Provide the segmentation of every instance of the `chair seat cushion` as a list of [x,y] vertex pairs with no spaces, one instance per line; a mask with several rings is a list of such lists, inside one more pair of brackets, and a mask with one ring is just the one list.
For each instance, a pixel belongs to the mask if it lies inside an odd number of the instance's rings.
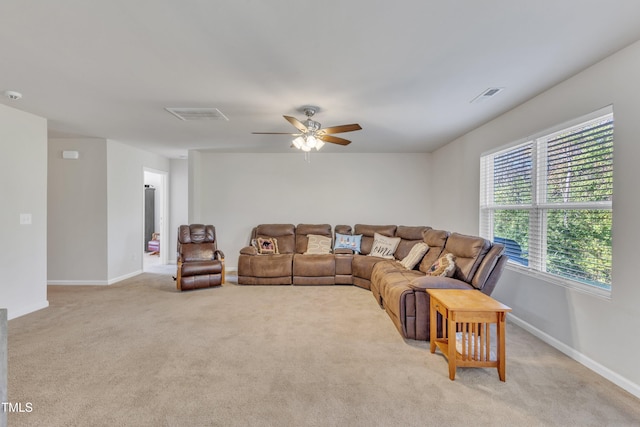
[[221,274],[222,270],[222,262],[215,260],[213,261],[195,261],[183,263],[181,273],[182,277],[191,276],[213,274]]

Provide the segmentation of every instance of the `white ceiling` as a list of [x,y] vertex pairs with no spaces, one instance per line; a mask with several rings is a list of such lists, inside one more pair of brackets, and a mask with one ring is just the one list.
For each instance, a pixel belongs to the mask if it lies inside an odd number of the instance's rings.
[[[448,0],[351,0],[269,0],[1,0],[0,5],[0,91],[13,90],[24,94],[17,102],[0,96],[1,103],[48,118],[50,136],[86,136],[112,139],[173,158],[186,155],[188,149],[208,149],[225,152],[289,152],[290,138],[285,135],[251,135],[251,131],[294,132],[294,128],[282,118],[283,114],[304,118],[299,109],[303,104],[318,104],[322,110],[314,118],[325,126],[359,122],[364,130],[338,135],[354,141],[347,147],[326,144],[324,152],[429,152],[523,102],[640,38],[640,0]],[[214,107],[220,109],[230,121],[183,122],[165,111],[164,107]],[[488,87],[505,87],[504,91],[480,104],[469,102]]]

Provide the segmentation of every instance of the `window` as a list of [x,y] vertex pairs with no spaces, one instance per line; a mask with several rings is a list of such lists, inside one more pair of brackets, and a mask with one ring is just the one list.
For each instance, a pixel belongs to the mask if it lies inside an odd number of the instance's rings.
[[612,244],[613,139],[614,124],[612,108],[608,107],[572,123],[509,146],[505,149],[482,155],[481,160],[480,228],[482,237],[504,244],[512,266],[563,284],[588,290],[608,296],[611,288]]

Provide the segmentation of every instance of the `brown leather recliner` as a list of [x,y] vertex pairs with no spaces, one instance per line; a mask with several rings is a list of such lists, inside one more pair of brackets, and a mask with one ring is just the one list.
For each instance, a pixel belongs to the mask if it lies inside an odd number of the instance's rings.
[[177,289],[182,291],[222,285],[225,280],[224,253],[217,249],[215,227],[212,225],[193,224],[189,225],[181,225],[178,230],[177,259]]

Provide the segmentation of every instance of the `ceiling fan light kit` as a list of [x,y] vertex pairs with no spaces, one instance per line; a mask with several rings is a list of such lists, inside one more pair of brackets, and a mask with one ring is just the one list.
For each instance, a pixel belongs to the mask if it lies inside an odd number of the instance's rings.
[[322,128],[320,123],[311,118],[320,110],[319,107],[307,105],[300,108],[308,118],[302,122],[295,118],[290,116],[282,116],[298,130],[300,133],[272,132],[252,132],[255,134],[279,134],[290,135],[295,137],[292,142],[292,147],[305,152],[305,158],[308,158],[307,154],[314,148],[318,151],[324,146],[326,142],[342,145],[348,145],[351,141],[331,135],[333,134],[354,131],[363,129],[357,124],[351,124]]

